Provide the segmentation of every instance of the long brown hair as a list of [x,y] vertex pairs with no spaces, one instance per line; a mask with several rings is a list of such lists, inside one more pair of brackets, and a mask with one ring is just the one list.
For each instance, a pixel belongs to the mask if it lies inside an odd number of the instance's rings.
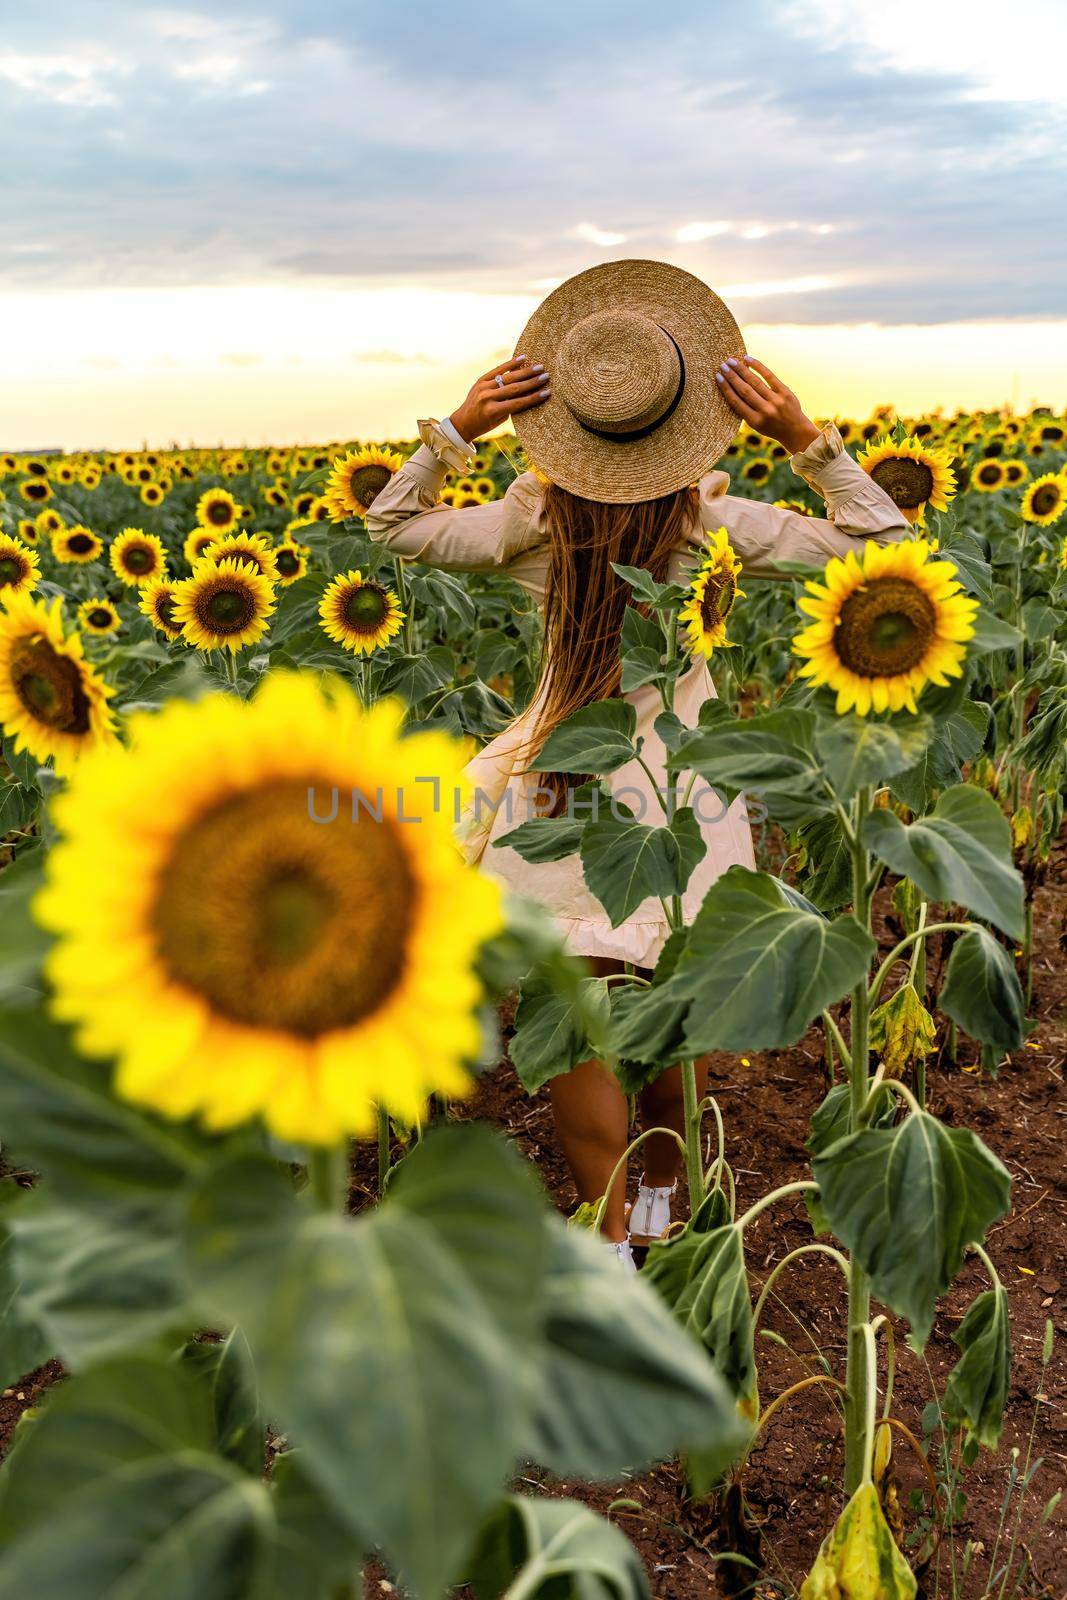
[[[608,504],[580,498],[553,484],[546,488],[543,505],[550,545],[550,562],[547,580],[535,751],[561,722],[586,704],[617,695],[620,684],[619,644],[625,609],[633,593],[612,569],[613,562],[645,568],[658,582],[666,581],[671,552],[684,545],[695,507],[694,491],[687,488],[655,500],[626,504]],[[538,773],[538,784],[554,796],[550,814],[558,814],[564,807],[568,789],[584,781],[581,775]]]

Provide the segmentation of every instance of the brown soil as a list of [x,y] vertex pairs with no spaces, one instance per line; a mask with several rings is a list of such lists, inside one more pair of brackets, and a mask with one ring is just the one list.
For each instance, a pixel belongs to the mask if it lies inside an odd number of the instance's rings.
[[[932,1108],[950,1124],[973,1127],[1013,1173],[1013,1211],[993,1229],[988,1248],[1010,1294],[1015,1354],[1010,1402],[1000,1449],[983,1454],[961,1483],[967,1503],[923,1578],[922,1594],[978,1600],[985,1595],[1014,1450],[1021,1464],[1041,1459],[1027,1495],[1013,1498],[995,1562],[1001,1568],[1011,1544],[1021,1497],[1016,1563],[1032,1561],[1021,1583],[1010,1578],[1002,1600],[1067,1596],[1067,1493],[1043,1523],[1041,1513],[1067,1481],[1067,1185],[1064,1067],[1067,1061],[1062,950],[1067,939],[1067,887],[1062,870],[1037,894],[1033,1030],[1029,1044],[992,1077],[980,1071],[973,1046],[964,1041],[957,1064],[931,1065],[927,1091]],[[689,1600],[741,1590],[754,1574],[719,1559],[731,1548],[758,1554],[765,1574],[758,1593],[794,1593],[840,1506],[840,1426],[831,1388],[819,1385],[799,1395],[779,1411],[743,1475],[743,1527],[734,1498],[728,1511],[688,1500],[679,1468],[670,1465],[605,1486],[558,1483],[529,1472],[518,1487],[578,1496],[604,1513],[619,1499],[638,1503],[611,1512],[646,1561],[654,1593],[666,1600]],[[826,1089],[821,1036],[814,1031],[792,1049],[752,1054],[746,1067],[736,1056],[713,1056],[709,1086],[720,1102],[741,1207],[777,1184],[805,1175],[808,1120]],[[763,1325],[773,1337],[758,1340],[762,1403],[821,1367],[820,1356],[840,1375],[844,1356],[843,1301],[830,1263],[809,1256],[784,1273]],[[575,1197],[554,1140],[547,1095],[527,1097],[505,1063],[483,1078],[469,1112],[503,1127],[538,1169],[561,1209],[570,1210]],[[923,1412],[958,1355],[950,1337],[971,1299],[985,1285],[978,1263],[969,1260],[947,1296],[923,1358],[910,1351],[898,1326],[894,1414],[919,1438]],[[745,1235],[755,1286],[787,1251],[812,1238],[802,1205],[788,1200],[759,1218]],[[62,1372],[54,1362],[0,1395],[0,1451],[18,1418]],[[917,1529],[908,1495],[924,1485],[923,1475],[901,1434],[893,1447],[907,1534]],[[353,1161],[352,1208],[373,1200],[375,1152],[364,1145]],[[1055,1328],[1056,1351],[1044,1377],[1041,1356],[1047,1318]],[[978,1541],[968,1577],[960,1578],[967,1541]],[[376,1574],[368,1574],[368,1593],[392,1592]],[[894,941],[882,923],[883,948]]]

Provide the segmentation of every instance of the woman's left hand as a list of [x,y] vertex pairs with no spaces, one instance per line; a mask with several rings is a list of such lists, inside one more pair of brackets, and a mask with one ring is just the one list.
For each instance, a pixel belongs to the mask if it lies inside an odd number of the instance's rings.
[[768,367],[752,356],[725,360],[714,376],[730,408],[759,433],[784,445],[791,455],[805,449],[821,432],[804,412],[797,397]]

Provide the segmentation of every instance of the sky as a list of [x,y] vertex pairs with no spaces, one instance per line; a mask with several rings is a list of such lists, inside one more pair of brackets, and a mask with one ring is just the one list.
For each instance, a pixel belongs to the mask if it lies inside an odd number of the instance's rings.
[[1010,27],[978,28],[972,0],[669,0],[520,0],[372,5],[363,0],[216,0],[208,7],[97,0],[0,1],[0,135],[6,155],[0,238],[0,449],[411,437],[416,417],[453,410],[480,371],[510,353],[533,306],[562,278],[600,261],[640,255],[670,260],[706,279],[729,301],[751,349],[777,368],[815,415],[863,415],[883,400],[905,412],[934,407],[1067,404],[1067,241],[1062,202],[1067,174],[1067,6],[1060,0],[1013,0]]

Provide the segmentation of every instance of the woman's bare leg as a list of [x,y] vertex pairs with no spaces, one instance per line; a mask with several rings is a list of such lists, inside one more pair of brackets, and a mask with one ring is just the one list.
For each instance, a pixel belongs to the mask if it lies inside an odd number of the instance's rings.
[[[681,1068],[676,1066],[663,1073],[640,1094],[642,1128],[664,1127],[674,1130],[685,1139],[684,1104]],[[663,1135],[653,1135],[642,1147],[645,1182],[652,1187],[669,1187],[674,1183],[682,1163],[681,1151],[675,1140]],[[704,1095],[707,1084],[707,1062],[705,1058],[696,1062],[696,1083],[698,1100]]]
[[[595,1202],[605,1193],[613,1170],[627,1146],[629,1133],[627,1100],[613,1074],[599,1060],[590,1060],[549,1081],[549,1090],[558,1140],[573,1175],[579,1202]],[[625,1212],[626,1174],[624,1169],[613,1188],[604,1215],[601,1231],[604,1238],[616,1242],[626,1238]]]

